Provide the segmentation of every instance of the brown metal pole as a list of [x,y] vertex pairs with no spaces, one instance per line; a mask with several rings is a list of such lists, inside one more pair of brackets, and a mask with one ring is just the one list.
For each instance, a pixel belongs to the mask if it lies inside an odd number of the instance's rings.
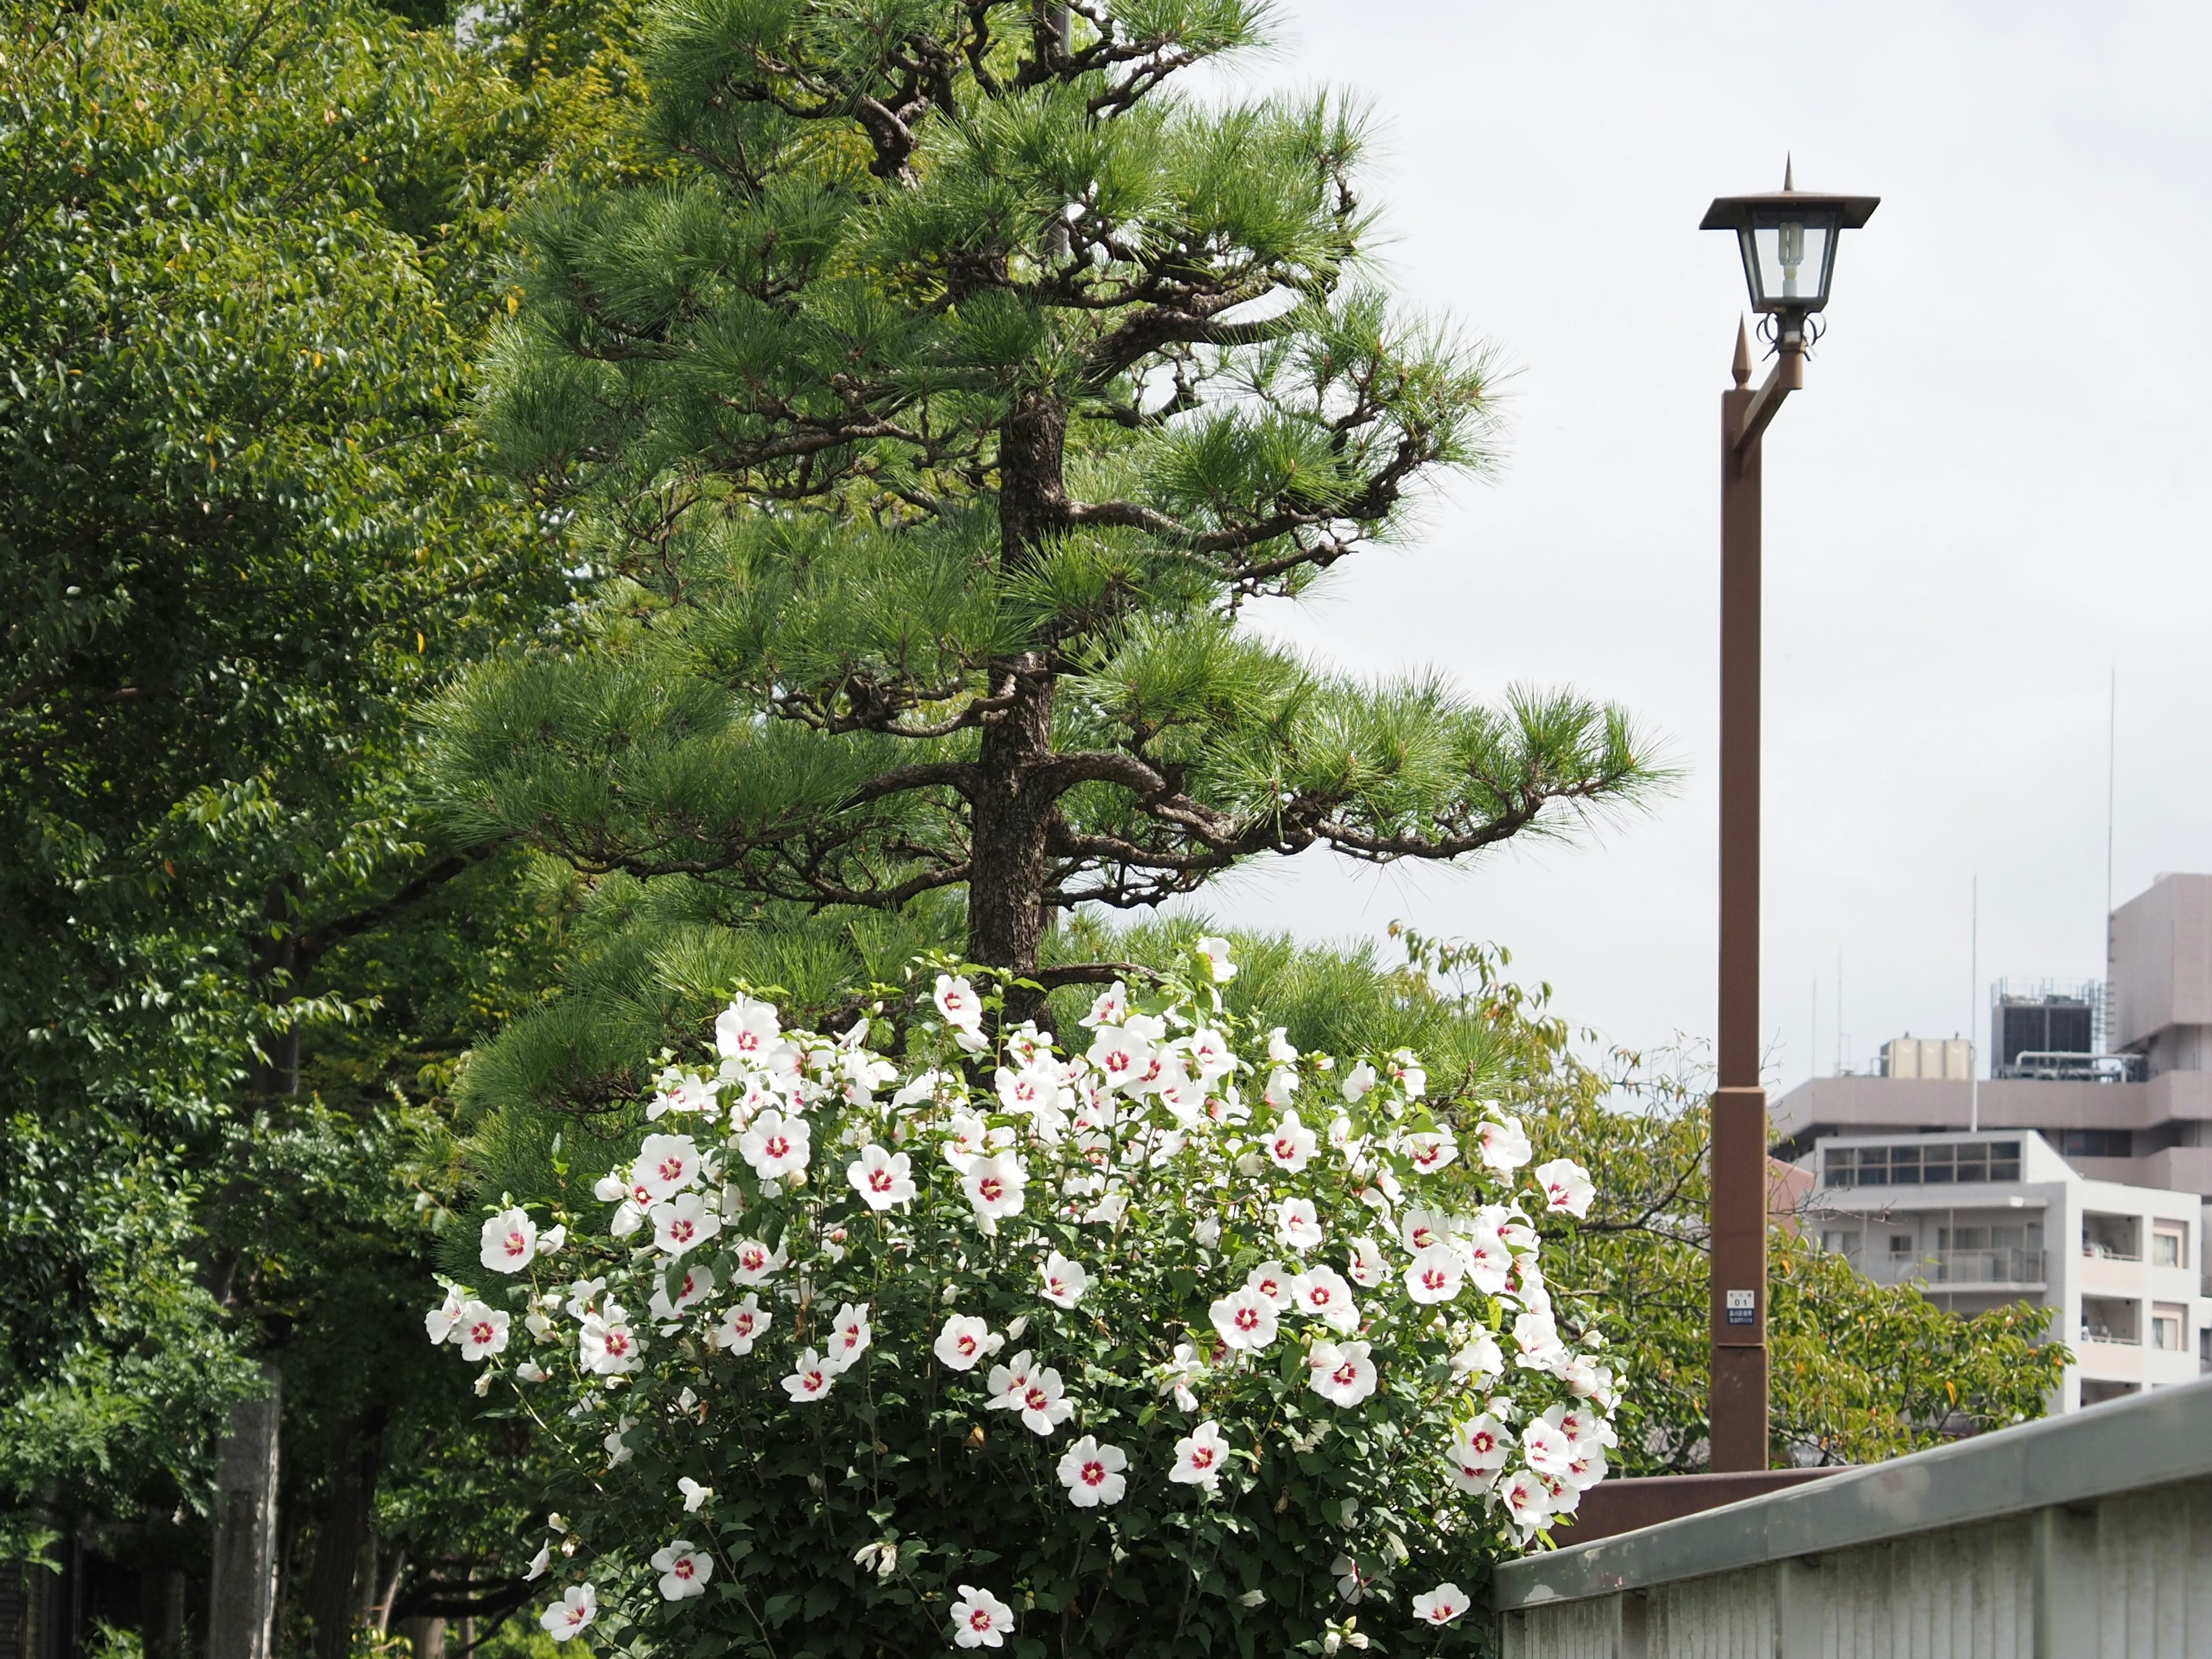
[[[1769,1364],[1765,1340],[1767,1290],[1765,1092],[1760,1085],[1759,975],[1760,848],[1761,503],[1759,441],[1739,443],[1753,404],[1747,340],[1740,325],[1731,389],[1723,401],[1720,915],[1717,1089],[1712,1108],[1711,1231],[1711,1468],[1717,1474],[1765,1469],[1768,1465]],[[1775,370],[1774,392],[1791,386],[1798,363],[1793,352]]]

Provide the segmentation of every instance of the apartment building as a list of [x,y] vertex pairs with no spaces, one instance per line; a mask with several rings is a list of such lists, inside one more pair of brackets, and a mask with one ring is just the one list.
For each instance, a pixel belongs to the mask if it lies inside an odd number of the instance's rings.
[[2212,1285],[2204,1269],[2205,1208],[2197,1194],[2094,1178],[2082,1174],[2038,1131],[2008,1129],[1966,1133],[1856,1132],[1820,1135],[1799,1160],[1813,1182],[1800,1207],[1802,1228],[1880,1284],[1911,1284],[1939,1305],[1965,1316],[2023,1299],[2054,1310],[2054,1332],[2071,1344],[2076,1357],[2051,1407],[2062,1412],[2212,1372]]

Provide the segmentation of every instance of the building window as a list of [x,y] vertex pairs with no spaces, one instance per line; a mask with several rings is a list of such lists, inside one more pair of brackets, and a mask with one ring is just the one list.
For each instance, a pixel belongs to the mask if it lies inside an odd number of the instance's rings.
[[2150,1322],[2150,1347],[2158,1350],[2178,1352],[2184,1350],[2186,1310],[2178,1304],[2154,1304]]
[[2131,1135],[2126,1131],[2092,1130],[2065,1130],[2059,1137],[2061,1155],[2069,1158],[2124,1158],[2131,1156]]
[[1822,1231],[1821,1247],[1826,1251],[1855,1258],[1860,1252],[1863,1235],[1860,1230],[1830,1229]]
[[2187,1267],[2187,1260],[2185,1224],[2154,1222],[2152,1236],[2151,1266],[2167,1267]]
[[2082,1299],[2080,1334],[2083,1341],[2141,1346],[2141,1304],[2131,1299],[2084,1296]]
[[2017,1182],[2021,1177],[2020,1142],[1978,1142],[1828,1148],[1824,1156],[1821,1175],[1827,1187],[1836,1188]]
[[2137,1218],[2086,1212],[2083,1218],[2081,1249],[2085,1256],[2129,1261],[2139,1261],[2142,1260]]
[[2085,1378],[2081,1384],[2081,1403],[2085,1407],[2103,1403],[2108,1401],[2129,1396],[2139,1393],[2140,1384],[2131,1382],[2121,1382]]
[[1909,1233],[1892,1233],[1889,1237],[1889,1252],[1893,1256],[1911,1255],[1915,1250],[1915,1237]]

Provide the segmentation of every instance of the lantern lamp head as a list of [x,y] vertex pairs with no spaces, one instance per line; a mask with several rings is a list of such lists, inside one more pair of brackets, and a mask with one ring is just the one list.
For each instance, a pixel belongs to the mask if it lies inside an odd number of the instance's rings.
[[1738,238],[1753,309],[1790,321],[1822,310],[1827,303],[1838,234],[1864,226],[1881,198],[1798,191],[1794,188],[1793,170],[1786,166],[1783,190],[1774,193],[1715,198],[1699,228],[1735,231]]

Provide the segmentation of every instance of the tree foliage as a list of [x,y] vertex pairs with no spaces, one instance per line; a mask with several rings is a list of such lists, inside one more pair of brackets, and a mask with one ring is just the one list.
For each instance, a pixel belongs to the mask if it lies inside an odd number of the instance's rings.
[[1326,844],[1358,859],[1458,858],[1632,793],[1650,774],[1624,716],[1571,695],[1523,693],[1486,710],[1431,675],[1364,685],[1297,659],[1248,625],[1252,604],[1303,594],[1355,551],[1397,537],[1429,481],[1488,463],[1493,417],[1483,357],[1390,305],[1364,261],[1373,216],[1358,193],[1364,121],[1331,96],[1213,102],[1176,90],[1183,70],[1261,43],[1262,8],[1230,0],[1044,7],[931,0],[660,5],[647,35],[652,185],[550,192],[525,218],[524,304],[495,347],[486,428],[607,579],[587,639],[476,672],[442,707],[431,781],[447,822],[465,840],[526,839],[589,872],[694,879],[738,902],[897,910],[926,894],[963,896],[969,957],[1032,972],[1054,917],[1085,906],[1147,908],[1244,860]]

